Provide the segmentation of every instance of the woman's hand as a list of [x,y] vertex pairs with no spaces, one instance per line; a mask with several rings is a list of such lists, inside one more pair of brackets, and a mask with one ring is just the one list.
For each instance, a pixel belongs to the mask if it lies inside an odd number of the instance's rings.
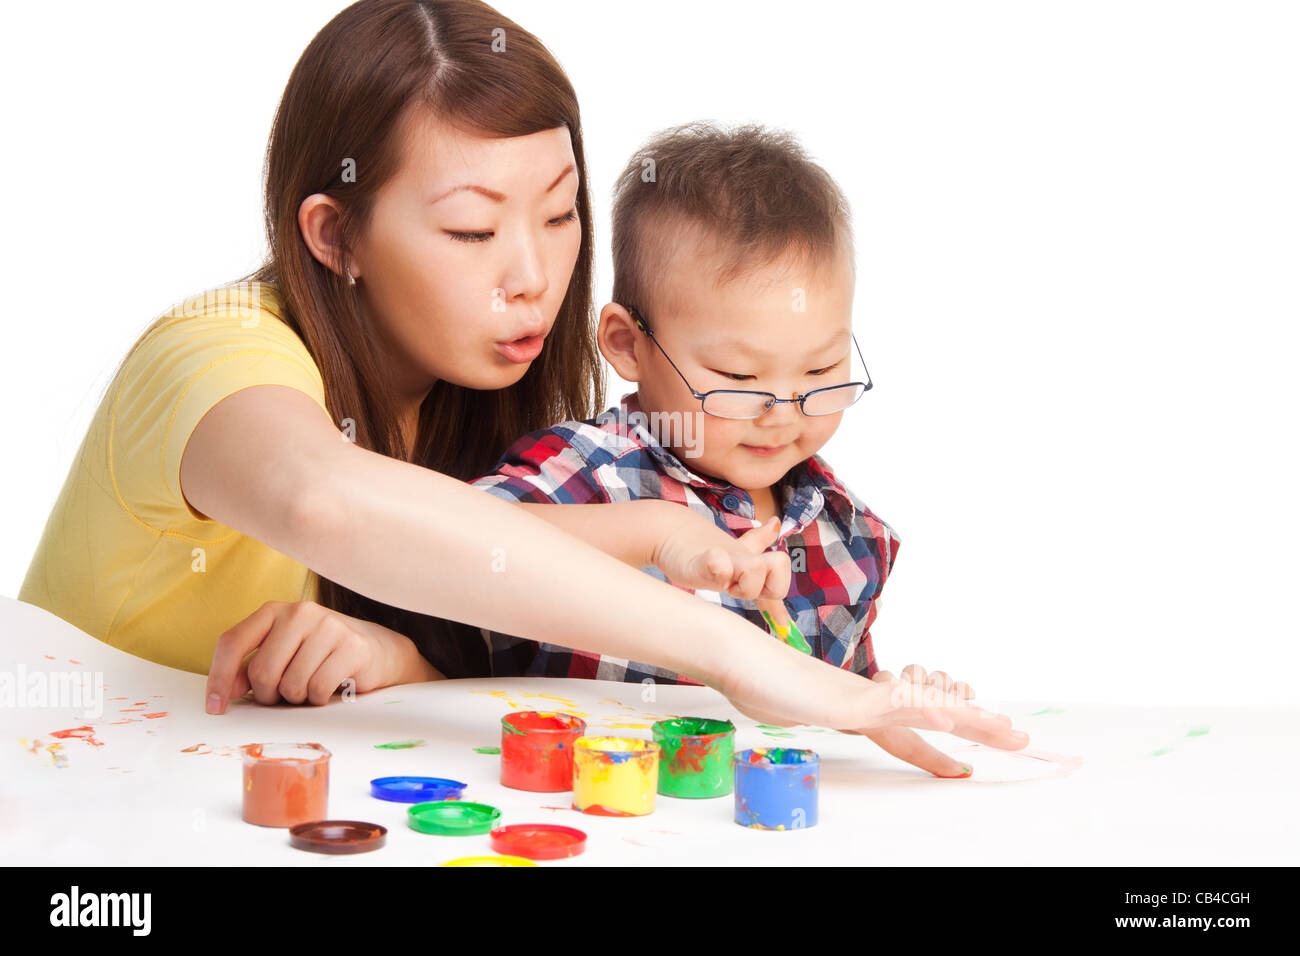
[[[928,743],[918,734],[904,726],[893,726],[880,728],[844,731],[866,736],[887,752],[904,761],[940,777],[963,777],[971,775],[960,763]],[[932,686],[942,691],[949,691],[961,700],[970,701],[975,697],[974,688],[963,682],[954,682],[946,673],[939,671],[927,673],[921,665],[912,664],[903,669],[901,680],[914,685]],[[930,729],[953,732],[960,736],[971,736],[957,729],[957,721],[941,709],[930,716],[939,718],[937,722],[929,720],[923,725]],[[871,679],[893,689],[901,682],[889,671],[878,671]],[[1029,742],[1026,735],[1020,747],[1000,749],[1019,749]],[[1001,721],[1009,728],[1009,718],[993,718]],[[970,730],[970,722],[963,720],[963,726]]]
[[673,583],[689,588],[725,592],[742,599],[784,599],[789,591],[791,576],[790,557],[783,551],[767,551],[779,536],[781,520],[774,518],[736,538],[702,515],[681,506],[674,506],[678,512],[653,551],[652,561]]
[[879,672],[869,680],[778,644],[773,649],[787,658],[786,677],[780,681],[747,682],[747,668],[741,666],[715,685],[742,714],[761,722],[785,727],[807,722],[866,736],[897,758],[942,777],[966,776],[961,764],[934,748],[908,727],[942,731],[998,749],[1019,751],[1029,743],[1028,735],[1013,729],[1009,718],[973,705],[974,689],[962,682],[955,683],[940,670],[929,674],[917,664],[904,668],[902,680],[887,672]]
[[258,703],[326,704],[349,677],[356,691],[362,693],[393,684],[439,679],[443,676],[420,656],[413,643],[403,635],[382,626],[333,611],[311,601],[289,603],[271,601],[221,635],[217,643],[207,681],[207,713],[223,714],[228,700],[244,696],[250,689]]

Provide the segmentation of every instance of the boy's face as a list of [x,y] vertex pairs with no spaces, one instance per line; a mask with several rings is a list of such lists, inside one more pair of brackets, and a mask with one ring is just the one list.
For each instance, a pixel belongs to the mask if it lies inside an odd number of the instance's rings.
[[684,448],[682,428],[656,437],[671,447],[688,468],[726,481],[746,491],[770,487],[794,465],[814,455],[832,436],[844,413],[806,417],[796,404],[776,404],[759,419],[729,420],[702,414],[700,403],[664,356],[665,351],[697,393],[723,388],[762,391],[787,399],[820,388],[865,378],[851,358],[853,271],[847,250],[842,248],[817,271],[789,257],[751,271],[720,287],[715,287],[708,249],[681,243],[661,274],[664,304],[645,317],[664,352],[633,324],[622,307],[611,303],[601,315],[601,349],[623,378],[637,382],[642,411],[694,416],[699,429],[685,436],[694,439]]

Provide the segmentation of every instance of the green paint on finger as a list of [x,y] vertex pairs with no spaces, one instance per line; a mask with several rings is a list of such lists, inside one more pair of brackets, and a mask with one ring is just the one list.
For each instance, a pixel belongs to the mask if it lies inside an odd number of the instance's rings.
[[501,754],[501,749],[497,746],[482,746],[473,748],[476,753],[488,755]]
[[375,749],[389,749],[393,750],[408,749],[424,745],[426,741],[422,740],[415,740],[399,741],[375,745]]

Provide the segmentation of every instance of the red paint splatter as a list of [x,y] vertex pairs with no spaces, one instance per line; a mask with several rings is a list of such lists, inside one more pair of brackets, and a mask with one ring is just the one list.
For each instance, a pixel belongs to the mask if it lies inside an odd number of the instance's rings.
[[109,698],[109,700],[125,700],[129,698],[124,697],[111,697],[113,698]]
[[84,740],[94,746],[103,746],[103,742],[95,739],[93,735],[93,728],[89,726],[82,726],[80,727],[51,732],[51,736],[58,738],[75,738]]
[[190,753],[198,751],[199,748],[206,745],[202,743],[200,743],[187,748],[183,748],[180,752],[185,753]]
[[541,807],[541,809],[554,810],[562,810],[577,809],[571,806],[555,806],[545,805]]
[[133,722],[139,722],[139,720],[135,718],[131,718],[122,721],[110,722],[110,725],[118,725],[125,724]]
[[68,659],[68,662],[73,664],[75,665],[82,666],[82,662],[70,659]]
[[143,717],[151,719],[156,718],[165,717],[168,715],[167,712],[159,712],[155,713],[144,714]]
[[816,775],[811,774],[803,776],[803,783],[806,788],[811,789],[815,789],[817,785]]
[[53,660],[57,659],[53,656],[49,655],[44,655],[46,659]]

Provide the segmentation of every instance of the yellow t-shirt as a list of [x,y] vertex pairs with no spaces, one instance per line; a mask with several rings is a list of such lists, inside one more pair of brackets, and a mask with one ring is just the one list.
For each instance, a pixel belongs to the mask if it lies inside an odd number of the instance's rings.
[[218,636],[269,600],[295,601],[316,598],[309,569],[256,540],[197,514],[183,497],[179,479],[180,462],[190,435],[203,416],[225,397],[252,385],[277,384],[297,388],[326,408],[321,374],[300,338],[277,314],[284,306],[273,284],[245,282],[205,292],[177,306],[150,325],[113,379],[74,460],[19,593],[19,599],[44,608],[100,640],[138,656],[181,669],[207,674]]

